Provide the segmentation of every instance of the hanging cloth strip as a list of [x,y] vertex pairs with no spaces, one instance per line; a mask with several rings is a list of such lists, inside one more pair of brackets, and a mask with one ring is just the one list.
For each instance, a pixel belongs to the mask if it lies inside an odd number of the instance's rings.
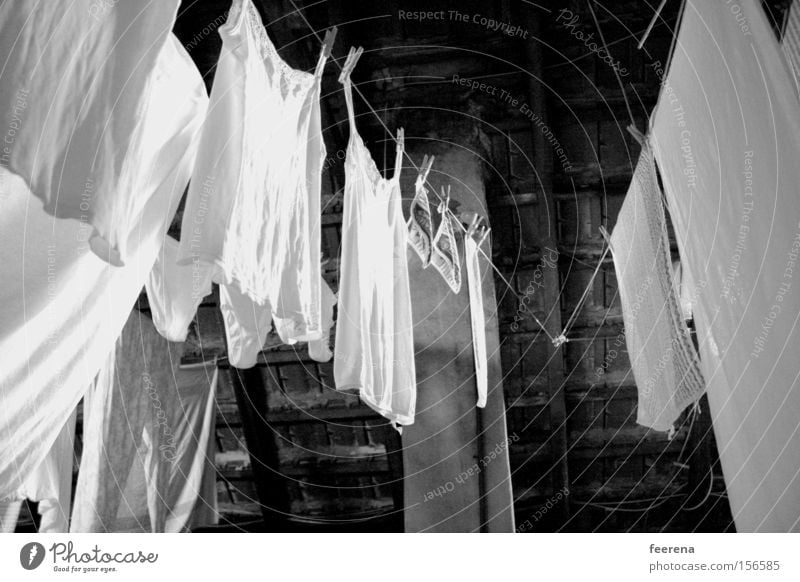
[[637,423],[661,431],[671,431],[681,412],[702,397],[705,387],[696,352],[679,303],[673,276],[666,222],[651,150],[644,142],[632,181],[618,216],[610,241],[622,307],[626,344],[638,392]]
[[423,160],[422,165],[415,183],[415,196],[411,203],[409,211],[409,218],[407,223],[409,235],[409,243],[421,259],[423,268],[427,268],[430,263],[433,243],[433,227],[427,191],[424,185],[435,157],[426,155]]
[[150,318],[133,309],[111,357],[84,400],[84,442],[70,532],[181,532],[192,526],[210,525],[216,522],[216,490],[205,482],[215,481],[213,425],[217,369],[215,361],[184,368],[179,365],[182,350],[180,344],[171,344],[158,334]]
[[477,407],[484,408],[486,404],[488,391],[488,370],[486,340],[486,331],[481,273],[478,250],[481,244],[475,240],[477,215],[464,237],[464,248],[468,290],[470,306],[470,314],[477,389]]
[[416,401],[416,380],[412,321],[407,256],[407,228],[402,214],[400,184],[403,154],[403,129],[398,130],[397,147],[394,173],[391,179],[382,178],[356,127],[350,73],[363,49],[351,49],[339,80],[343,84],[348,113],[350,134],[345,165],[346,178],[342,227],[342,250],[340,272],[339,305],[335,342],[334,371],[335,382],[338,390],[358,393],[366,404],[385,417],[396,427],[413,424]]
[[317,339],[324,333],[321,324],[321,172],[325,151],[320,122],[320,85],[331,43],[325,42],[313,74],[295,70],[282,60],[270,39],[251,0],[234,0],[225,24],[219,30],[223,44],[210,97],[211,102],[183,217],[179,264],[188,264],[198,260],[215,266],[214,282],[237,288],[230,293],[246,296],[255,306],[269,311],[263,318],[274,318],[281,340],[287,343]]
[[734,17],[727,3],[687,0],[674,55],[652,121],[651,137],[683,265],[694,283],[693,313],[712,421],[732,513],[738,532],[800,532],[800,431],[797,426],[800,401],[797,348],[800,343],[800,285],[794,276],[800,243],[800,206],[797,202],[797,186],[800,182],[800,114],[796,86],[769,21],[757,0],[739,0],[740,13]]
[[[30,474],[16,498],[16,513],[11,512],[5,519],[0,516],[0,532],[14,530],[18,518],[21,502],[25,499],[37,502],[37,511],[40,516],[39,524],[37,529],[38,533],[68,533],[72,492],[74,451],[74,439],[76,427],[77,409],[75,409],[64,425],[47,455],[40,465]],[[7,500],[0,503],[0,508],[5,505],[14,506],[14,501]]]
[[[57,220],[47,214],[19,177],[0,167],[0,196],[3,206],[0,222],[4,243],[0,248],[0,259],[6,278],[0,289],[0,353],[4,354],[0,382],[0,500],[15,491],[47,454],[59,431],[104,362],[150,272],[191,173],[199,133],[209,100],[202,79],[190,57],[175,36],[171,35],[158,60],[151,105],[159,112],[148,121],[156,124],[164,139],[152,153],[153,164],[140,167],[135,191],[147,200],[144,212],[126,242],[131,259],[122,267],[114,267],[100,260],[86,244],[89,233],[80,223],[70,220]],[[122,198],[131,193],[118,192]]]
[[189,265],[176,265],[179,243],[172,237],[166,235],[164,243],[145,285],[152,318],[156,328],[163,337],[174,342],[182,342],[186,340],[190,324],[202,299],[212,292],[211,276],[213,271],[207,264],[197,261]]
[[440,216],[440,223],[432,243],[431,264],[437,269],[454,293],[459,293],[461,288],[461,264],[451,219],[451,214],[449,210],[450,191],[448,186],[447,194],[443,190],[438,209]]
[[[8,121],[2,164],[21,177],[51,216],[75,219],[89,226],[91,248],[101,259],[118,266],[129,260],[128,237],[141,217],[148,200],[140,186],[144,173],[158,162],[158,156],[169,155],[158,147],[171,126],[154,94],[164,82],[155,78],[163,73],[163,66],[157,65],[163,48],[169,43],[179,0],[150,1],[144,0],[99,3],[94,0],[74,0],[68,3],[13,1],[0,3],[0,57],[3,63],[0,91],[0,118]],[[182,152],[169,152],[176,164]]]

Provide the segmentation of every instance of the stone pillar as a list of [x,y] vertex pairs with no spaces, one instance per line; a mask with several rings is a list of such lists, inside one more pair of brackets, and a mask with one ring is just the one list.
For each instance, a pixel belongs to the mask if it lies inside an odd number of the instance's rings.
[[[463,236],[459,230],[457,237],[462,269],[462,289],[455,295],[433,266],[423,269],[419,256],[409,247],[409,270],[413,308],[418,398],[415,424],[405,428],[402,437],[405,480],[405,528],[407,532],[510,532],[514,530],[513,509],[505,415],[493,270],[487,260],[481,256],[481,274],[483,286],[489,377],[489,393],[486,407],[481,410],[476,407],[477,396],[466,272],[463,253]],[[435,185],[451,184],[452,208],[474,211],[488,217],[480,157],[470,145],[476,132],[464,131],[449,144],[441,139],[422,140],[406,138],[407,151],[418,167],[425,153],[437,156],[428,180]],[[406,217],[409,201],[413,196],[416,173],[406,162],[402,180]],[[438,198],[430,192],[431,211],[436,214]],[[488,238],[481,248],[491,257],[491,244]],[[442,127],[438,123],[426,127]]]

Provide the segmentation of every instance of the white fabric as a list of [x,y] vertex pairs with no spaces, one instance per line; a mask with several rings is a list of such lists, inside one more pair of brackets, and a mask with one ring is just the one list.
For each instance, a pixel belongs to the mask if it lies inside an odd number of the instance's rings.
[[321,56],[314,74],[292,69],[280,57],[268,37],[251,0],[234,0],[226,24],[219,29],[223,43],[211,94],[211,104],[184,213],[180,253],[182,264],[198,259],[216,266],[215,281],[233,288],[229,295],[243,295],[259,306],[268,305],[273,317],[280,320],[278,332],[284,342],[305,341],[321,337],[321,216],[320,197],[322,161],[326,150],[321,136],[319,93],[325,58]]
[[84,448],[80,467],[71,532],[181,532],[191,523],[193,510],[216,507],[216,493],[210,498],[200,498],[205,473],[214,474],[213,451],[209,454],[209,442],[212,438],[217,370],[215,361],[185,369],[180,367],[181,345],[169,343],[159,335],[150,319],[134,309],[118,341],[116,350],[85,399]]
[[69,529],[69,521],[71,502],[74,453],[74,439],[76,424],[77,410],[74,410],[59,433],[53,445],[42,462],[28,476],[23,486],[17,494],[18,499],[6,501],[0,504],[6,510],[0,510],[5,516],[0,516],[0,531],[14,531],[22,501],[26,499],[38,502],[37,510],[40,516],[38,533],[67,533]]
[[68,3],[18,0],[9,0],[0,4],[0,79],[0,109],[6,130],[2,164],[24,178],[33,193],[43,201],[45,211],[54,216],[81,220],[95,227],[89,243],[101,259],[119,265],[133,255],[127,247],[130,230],[140,221],[148,198],[141,195],[141,171],[156,164],[166,132],[172,129],[171,110],[163,107],[154,93],[161,89],[154,75],[162,49],[168,42],[179,2],[175,0],[127,0],[123,2],[98,2],[94,0],[72,0]]
[[38,502],[38,512],[40,516],[39,533],[67,533],[69,529],[69,520],[71,504],[74,452],[74,439],[76,426],[77,410],[75,408],[61,430],[45,459],[29,477],[24,485],[24,494],[27,499]]
[[697,356],[679,301],[673,275],[666,221],[650,146],[644,144],[632,181],[618,216],[611,238],[611,248],[622,306],[626,346],[638,392],[637,423],[661,431],[671,431],[683,410],[702,396],[705,387]]
[[480,265],[478,247],[475,239],[471,236],[464,236],[465,259],[470,307],[470,315],[478,399],[477,406],[481,408],[485,408],[488,392],[488,370],[486,340],[486,330]]
[[[229,362],[232,366],[242,369],[252,368],[257,362],[258,356],[264,346],[273,322],[280,336],[280,330],[285,328],[282,321],[276,318],[272,320],[269,306],[260,306],[238,290],[236,286],[220,285],[220,307],[223,317],[227,343],[227,353]],[[333,355],[329,348],[330,332],[333,325],[333,309],[337,300],[326,282],[321,280],[321,309],[322,313],[321,324],[322,333],[319,338],[310,340],[308,344],[309,356],[319,362],[328,362]],[[296,340],[284,340],[288,344],[296,344]]]
[[4,282],[0,289],[0,353],[3,357],[0,380],[0,499],[19,490],[23,480],[44,458],[64,423],[106,359],[151,268],[188,179],[194,156],[196,139],[208,101],[200,75],[188,55],[173,36],[164,49],[154,76],[158,83],[153,97],[161,113],[151,118],[165,136],[152,165],[139,167],[136,191],[146,201],[145,212],[127,237],[130,259],[123,268],[112,267],[94,256],[86,243],[89,232],[76,221],[55,219],[47,215],[19,178],[0,168],[0,230],[3,238],[0,253]]
[[723,0],[688,0],[672,62],[653,120],[653,139],[684,268],[690,273],[698,293],[693,309],[712,419],[732,512],[738,531],[800,531],[800,390],[797,351],[800,340],[800,284],[796,279],[800,249],[800,207],[797,190],[800,179],[800,110],[793,80],[774,34],[757,0],[740,0],[741,15],[737,17]]
[[683,317],[687,321],[692,319],[692,294],[693,284],[687,271],[683,269],[679,260],[673,262],[673,279],[675,287],[675,292],[678,297]]
[[337,298],[328,285],[323,279],[321,287],[322,328],[324,332],[320,339],[309,341],[308,345],[309,357],[318,362],[328,362],[333,357],[333,353],[330,348],[330,331],[334,325],[333,313],[333,309],[337,302]]
[[177,265],[178,241],[167,235],[145,285],[153,321],[160,334],[170,341],[177,342],[185,341],[188,333],[188,329],[203,298],[212,292],[212,267],[199,261],[195,261],[187,265]]
[[393,178],[387,180],[381,177],[370,154],[356,130],[352,106],[351,83],[348,76],[344,86],[350,120],[350,137],[345,164],[346,177],[342,226],[342,245],[340,269],[339,305],[335,342],[334,374],[337,390],[357,392],[366,404],[396,425],[411,425],[414,419],[416,398],[416,380],[413,345],[413,333],[407,260],[407,232],[402,213],[399,181],[403,147],[399,144]]
[[433,239],[430,262],[442,276],[454,293],[459,293],[461,288],[461,265],[453,227],[449,210],[449,198],[439,203],[440,221],[439,226]]

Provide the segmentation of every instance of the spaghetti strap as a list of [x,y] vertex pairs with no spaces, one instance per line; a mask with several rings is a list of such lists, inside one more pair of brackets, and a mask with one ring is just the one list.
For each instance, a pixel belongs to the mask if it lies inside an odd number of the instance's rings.
[[363,48],[359,47],[358,49],[351,47],[347,58],[340,74],[339,81],[343,86],[351,134],[356,134],[356,129],[354,108],[352,92],[351,72],[363,52]]

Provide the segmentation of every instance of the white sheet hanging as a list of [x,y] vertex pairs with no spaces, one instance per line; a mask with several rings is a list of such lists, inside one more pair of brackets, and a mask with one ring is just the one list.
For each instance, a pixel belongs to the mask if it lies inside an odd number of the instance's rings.
[[334,324],[333,313],[333,309],[337,302],[337,297],[331,290],[326,281],[322,280],[321,295],[322,325],[324,332],[320,339],[310,341],[308,344],[309,357],[318,362],[328,362],[333,357],[333,353],[330,348],[330,340],[331,330]]
[[673,276],[666,222],[652,154],[648,145],[644,143],[632,180],[611,235],[611,246],[624,318],[626,346],[638,392],[637,423],[660,431],[670,431],[683,410],[702,396],[705,387],[697,356],[679,301]]
[[282,340],[288,343],[318,339],[321,335],[321,212],[320,203],[321,171],[325,150],[321,134],[319,98],[322,74],[326,58],[321,54],[314,74],[292,69],[278,55],[251,0],[234,0],[226,24],[219,29],[223,44],[213,84],[210,107],[183,217],[180,260],[184,264],[198,259],[215,266],[215,282],[237,288],[229,294],[245,297],[258,306],[268,306]]
[[212,293],[212,267],[201,261],[194,261],[187,265],[177,265],[178,241],[167,235],[145,285],[153,321],[160,334],[167,339],[174,342],[186,341],[189,326],[203,298]]
[[112,356],[85,398],[84,444],[75,499],[71,532],[180,532],[190,525],[209,525],[191,519],[196,509],[215,519],[216,491],[209,500],[200,496],[205,474],[216,475],[213,460],[213,442],[214,400],[217,378],[216,362],[211,362],[186,369],[180,367],[181,345],[169,343],[158,334],[151,319],[135,310],[129,317]]
[[3,240],[0,257],[5,282],[0,288],[0,482],[0,499],[18,492],[26,475],[43,460],[64,422],[94,378],[115,341],[147,277],[189,177],[196,149],[196,139],[208,102],[200,74],[178,40],[171,36],[158,61],[159,81],[154,100],[163,111],[157,118],[164,138],[152,165],[139,168],[136,192],[146,201],[145,210],[128,235],[129,259],[124,267],[113,267],[95,257],[86,243],[90,231],[77,222],[57,219],[47,215],[20,178],[0,168],[0,230]]
[[19,0],[7,0],[0,5],[0,114],[6,123],[1,163],[25,179],[33,194],[43,201],[45,211],[56,217],[78,219],[93,226],[90,244],[100,258],[118,265],[134,255],[127,248],[129,232],[140,219],[148,198],[140,194],[141,170],[157,164],[157,156],[170,154],[177,163],[179,152],[163,152],[160,147],[172,127],[170,110],[161,106],[153,92],[160,90],[158,58],[170,38],[179,0],[104,2],[93,0],[72,0],[68,3]]
[[74,454],[74,440],[76,425],[77,410],[73,410],[44,459],[31,473],[18,493],[16,500],[6,500],[0,503],[0,507],[9,507],[5,517],[0,516],[0,531],[11,531],[15,529],[22,501],[26,499],[38,502],[37,507],[40,519],[37,531],[41,533],[67,533],[69,529],[72,489]]
[[473,236],[468,235],[464,237],[465,261],[467,276],[467,282],[470,305],[470,314],[477,389],[477,407],[485,408],[488,391],[488,370],[486,340],[486,331],[481,274],[479,259],[479,248]]
[[741,0],[734,6],[722,1],[688,0],[673,59],[653,120],[652,136],[684,267],[690,272],[697,297],[693,309],[714,429],[733,516],[738,531],[800,531],[800,367],[797,356],[800,334],[800,284],[797,280],[800,245],[800,206],[796,192],[800,179],[800,110],[793,80],[772,30],[757,0]]

